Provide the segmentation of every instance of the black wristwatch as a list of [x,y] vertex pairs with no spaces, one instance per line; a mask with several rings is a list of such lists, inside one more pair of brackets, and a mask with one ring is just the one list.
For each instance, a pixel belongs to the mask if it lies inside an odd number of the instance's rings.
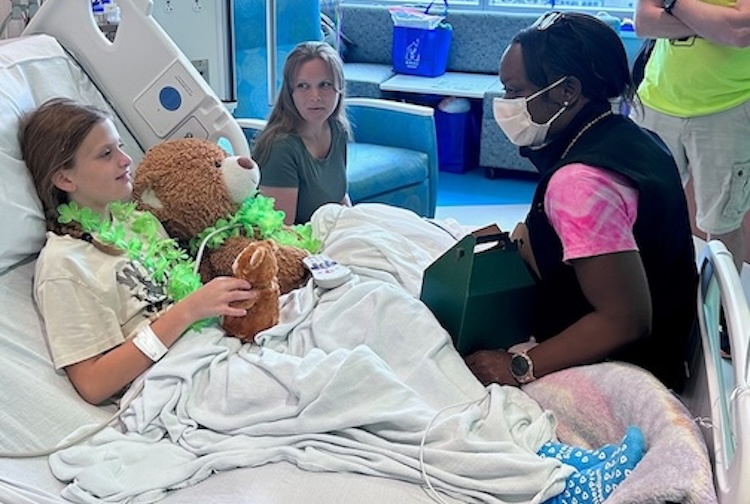
[[663,0],[662,3],[662,7],[664,11],[665,12],[670,15],[673,15],[673,9],[676,4],[677,0]]
[[533,373],[534,369],[533,362],[526,352],[520,352],[512,354],[510,364],[510,371],[515,380],[520,384],[525,384],[535,380],[536,378]]

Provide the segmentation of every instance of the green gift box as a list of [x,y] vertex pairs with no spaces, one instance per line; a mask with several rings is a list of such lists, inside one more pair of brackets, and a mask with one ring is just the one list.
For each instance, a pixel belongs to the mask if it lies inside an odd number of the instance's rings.
[[437,319],[450,335],[456,348],[461,355],[465,356],[482,349],[506,349],[517,343],[527,341],[531,334],[531,324],[536,301],[536,283],[527,265],[520,255],[515,242],[495,225],[491,225],[467,235],[430,265],[424,273],[420,298],[431,310]]

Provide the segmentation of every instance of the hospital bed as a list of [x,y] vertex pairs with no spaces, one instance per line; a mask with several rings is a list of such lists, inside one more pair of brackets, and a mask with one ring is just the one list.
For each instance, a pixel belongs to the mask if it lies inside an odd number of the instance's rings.
[[[125,398],[132,408],[108,427],[115,406],[94,407],[81,400],[63,373],[55,372],[46,349],[43,326],[31,296],[35,257],[44,242],[44,226],[40,207],[19,152],[16,126],[21,115],[53,96],[69,96],[112,111],[126,149],[137,159],[149,145],[187,132],[223,143],[238,153],[247,152],[244,133],[148,14],[149,1],[122,0],[122,31],[114,44],[101,46],[85,0],[68,0],[66,14],[51,7],[65,0],[46,1],[22,38],[0,44],[0,233],[0,389],[0,502],[16,504],[75,502],[154,502],[268,503],[509,502],[486,485],[498,475],[464,474],[463,459],[454,454],[443,461],[442,472],[432,470],[423,446],[391,458],[381,445],[352,465],[351,451],[310,459],[321,450],[321,438],[297,450],[285,445],[269,459],[252,458],[264,450],[236,450],[231,460],[205,464],[185,478],[149,488],[145,481],[161,478],[209,457],[196,457],[169,465],[177,447],[162,439],[154,444],[130,442],[139,432],[122,433],[122,428],[140,422],[152,396],[148,383]],[[741,502],[748,489],[741,486],[741,460],[749,450],[740,447],[741,424],[711,416],[715,434],[711,456],[691,413],[649,374],[629,365],[605,363],[558,372],[525,386],[522,395],[515,388],[491,387],[491,397],[468,372],[443,332],[418,300],[421,270],[459,238],[462,228],[449,222],[430,222],[404,210],[373,204],[345,209],[324,206],[313,219],[313,229],[324,241],[327,253],[352,269],[362,281],[351,289],[373,289],[364,296],[396,296],[400,302],[387,304],[388,313],[370,321],[404,333],[403,346],[379,349],[395,359],[408,358],[407,367],[413,374],[436,363],[449,369],[444,382],[427,383],[426,393],[442,404],[430,421],[415,427],[425,437],[443,435],[446,445],[462,444],[475,433],[454,423],[455,396],[477,397],[476,406],[497,395],[513,398],[531,410],[528,425],[543,425],[551,418],[538,407],[555,412],[557,437],[568,443],[592,447],[618,441],[629,424],[642,427],[650,449],[631,475],[610,497],[609,503],[687,502],[716,503],[711,463],[714,459],[723,503]],[[341,308],[341,299],[320,294],[309,284],[285,298],[281,324],[261,337],[262,345],[291,351],[291,340],[283,330],[310,300],[309,312],[337,328],[335,347],[321,363],[340,354],[352,332],[374,308],[362,302]],[[393,398],[376,387],[365,388],[379,373],[366,374],[366,379],[346,381],[343,393],[361,383],[366,394],[364,413]],[[16,458],[13,454],[34,455],[67,440],[89,435],[94,436],[53,459],[43,455]],[[106,453],[82,472],[65,474],[64,466],[103,446]],[[258,359],[257,346],[241,345],[229,337],[211,343],[242,355],[245,360]],[[703,268],[707,283],[716,276],[720,293],[730,299],[738,293],[723,286],[731,276],[723,268]],[[745,388],[724,385],[734,392],[729,406],[712,410],[713,414],[737,413]],[[330,421],[357,409],[358,403],[337,404],[335,394],[328,406],[342,408],[317,421]],[[728,316],[730,332],[735,335],[748,326],[739,309]],[[713,406],[721,392],[710,385],[717,377],[715,367],[706,366],[709,403]],[[484,415],[470,426],[494,419],[489,409],[466,407],[460,413]],[[366,345],[352,345],[351,355],[366,354],[382,342],[377,338]],[[720,448],[731,431],[735,433],[733,458]],[[490,450],[493,441],[477,437],[471,449]],[[703,319],[707,338],[718,323],[714,318]],[[370,433],[348,429],[346,442]],[[205,450],[227,445],[232,437],[206,445]],[[716,289],[707,288],[709,303],[716,303]],[[721,264],[721,254],[707,256],[707,262]],[[337,308],[336,317],[327,318],[325,309]],[[181,101],[174,98],[189,90],[193,94]],[[226,417],[227,421],[248,412],[243,410]],[[166,106],[159,101],[168,86]]]

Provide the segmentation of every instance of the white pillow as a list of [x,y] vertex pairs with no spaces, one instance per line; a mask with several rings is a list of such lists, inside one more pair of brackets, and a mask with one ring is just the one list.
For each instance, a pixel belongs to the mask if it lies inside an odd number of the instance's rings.
[[[23,452],[34,451],[52,447],[81,426],[100,422],[112,413],[111,408],[107,409],[91,406],[78,395],[64,372],[56,372],[48,352],[43,330],[43,322],[36,309],[32,296],[32,278],[36,262],[28,261],[13,268],[0,277],[0,304],[4,311],[0,321],[0,396],[2,400],[0,411],[0,431],[2,435],[0,451]],[[4,460],[0,458],[0,472],[3,476]],[[0,477],[0,487],[4,478]]]
[[[51,98],[60,96],[75,99],[113,112],[105,99],[88,77],[55,39],[46,35],[36,35],[3,41],[0,45],[0,147],[0,274],[30,255],[38,253],[44,241],[45,225],[41,207],[30,176],[22,159],[18,139],[18,124],[22,116]],[[143,152],[120,120],[115,117],[115,123],[118,128],[127,152],[134,157],[134,167],[142,156]]]

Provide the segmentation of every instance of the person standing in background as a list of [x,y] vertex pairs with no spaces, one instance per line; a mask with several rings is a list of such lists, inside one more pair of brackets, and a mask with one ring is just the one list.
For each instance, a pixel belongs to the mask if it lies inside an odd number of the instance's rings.
[[692,179],[696,205],[695,226],[710,238],[722,241],[733,255],[736,266],[740,272],[747,250],[742,220],[750,208],[750,48],[750,0],[738,0],[639,0],[635,16],[635,29],[638,36],[658,39],[646,65],[644,78],[637,91],[644,108],[633,112],[633,117],[640,125],[657,133],[672,151],[684,186]]

